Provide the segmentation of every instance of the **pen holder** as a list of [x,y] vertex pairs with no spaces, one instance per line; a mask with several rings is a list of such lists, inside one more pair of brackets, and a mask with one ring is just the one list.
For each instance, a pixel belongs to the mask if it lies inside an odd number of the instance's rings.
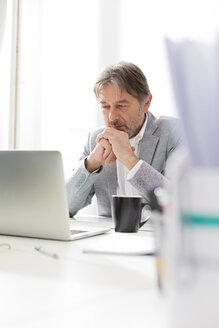
[[171,209],[168,224],[168,244],[166,256],[168,264],[168,268],[167,277],[170,294],[171,310],[170,316],[172,320],[171,328],[195,327],[204,328],[208,326],[212,328],[219,327],[219,322],[217,301],[219,290],[219,196],[218,188],[219,184],[219,168],[188,168],[178,173],[173,184]]

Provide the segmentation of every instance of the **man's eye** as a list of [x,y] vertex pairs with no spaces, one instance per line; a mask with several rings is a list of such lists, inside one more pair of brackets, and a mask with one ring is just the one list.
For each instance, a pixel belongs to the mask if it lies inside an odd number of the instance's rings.
[[118,108],[123,109],[127,108],[126,107],[126,105],[118,105]]
[[102,108],[105,109],[109,109],[111,107],[107,105],[103,105]]

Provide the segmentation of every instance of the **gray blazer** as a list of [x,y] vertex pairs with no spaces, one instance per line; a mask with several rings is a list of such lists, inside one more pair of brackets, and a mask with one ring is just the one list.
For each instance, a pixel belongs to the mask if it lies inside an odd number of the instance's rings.
[[[139,144],[139,157],[143,162],[139,169],[129,182],[138,190],[140,195],[142,195],[145,208],[150,208],[150,203],[148,193],[150,190],[159,185],[163,185],[167,179],[164,175],[167,159],[180,142],[180,137],[178,132],[179,124],[179,120],[174,118],[166,117],[155,118],[152,113],[148,112],[148,120],[145,132],[143,137]],[[98,210],[98,215],[111,217],[111,205],[112,195],[116,194],[117,184],[117,176],[116,163],[109,165],[104,165],[98,172],[90,173],[85,169],[84,160],[96,146],[96,136],[103,131],[105,127],[101,127],[93,131],[88,135],[88,139],[78,165],[73,171],[71,176],[66,183],[69,209],[70,214],[73,216],[82,208],[90,204],[92,200],[93,195],[96,194]]]

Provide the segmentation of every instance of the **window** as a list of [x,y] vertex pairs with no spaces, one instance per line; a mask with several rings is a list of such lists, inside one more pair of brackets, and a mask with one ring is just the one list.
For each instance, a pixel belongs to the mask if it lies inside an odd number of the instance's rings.
[[[1,50],[0,73],[0,148],[12,148],[12,138],[16,139],[16,149],[58,149],[63,153],[65,174],[69,175],[81,152],[89,130],[103,123],[93,92],[93,87],[100,69],[109,64],[123,60],[135,62],[145,73],[153,96],[151,110],[156,115],[177,115],[169,74],[164,38],[169,37],[180,38],[184,37],[199,38],[209,38],[218,32],[218,0],[185,1],[181,4],[173,0],[162,1],[130,0],[37,0],[20,0],[12,1],[0,0],[0,4],[7,4],[5,31]],[[19,5],[20,13],[18,41],[18,54],[17,109],[16,126],[14,126],[13,103],[13,87],[15,90],[15,60],[11,53],[15,55],[16,35],[16,5]]]

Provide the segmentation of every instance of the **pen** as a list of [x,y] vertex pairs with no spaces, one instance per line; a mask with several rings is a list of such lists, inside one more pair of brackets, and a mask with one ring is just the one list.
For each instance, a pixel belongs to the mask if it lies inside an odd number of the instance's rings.
[[41,246],[35,246],[34,249],[42,254],[46,255],[55,259],[57,259],[60,257],[55,253],[53,253],[43,250]]
[[90,254],[95,254],[112,255],[129,256],[155,256],[156,254],[156,252],[138,252],[134,253],[130,252],[131,253],[127,252],[118,252],[95,250],[83,250],[83,253]]

